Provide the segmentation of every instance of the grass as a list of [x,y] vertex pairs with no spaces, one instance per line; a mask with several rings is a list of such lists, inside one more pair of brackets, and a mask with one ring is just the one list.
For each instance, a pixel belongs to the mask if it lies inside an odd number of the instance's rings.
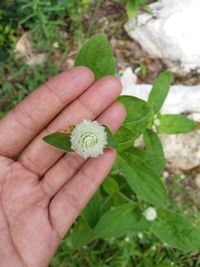
[[130,267],[128,266],[137,267],[168,267],[173,266],[180,267],[198,267],[200,263],[199,255],[181,253],[181,252],[174,249],[170,249],[166,244],[161,244],[152,236],[147,232],[142,238],[135,235],[129,236],[122,239],[114,240],[107,242],[100,240],[94,241],[89,245],[79,249],[74,249],[70,243],[70,237],[66,237],[62,242],[55,256],[52,260],[51,267],[77,267],[81,266],[94,267]]
[[[132,232],[122,238],[106,241],[99,239],[92,241],[89,245],[79,248],[72,247],[71,233],[68,233],[66,237],[62,241],[51,263],[50,267],[78,267],[82,266],[91,267],[147,267],[168,267],[172,266],[179,267],[200,267],[200,259],[199,254],[189,253],[184,253],[175,249],[169,248],[167,244],[162,243],[154,236],[149,232],[145,232],[138,235]],[[185,188],[184,182],[179,175],[167,178],[169,179],[168,184],[172,181],[176,184],[168,186],[171,202],[171,206],[177,208],[177,197],[184,194]],[[187,214],[194,218],[197,223],[200,222],[200,215],[195,205],[188,201],[186,202],[179,202],[178,209],[184,209]]]
[[[1,113],[9,111],[12,108],[27,95],[50,77],[63,70],[63,64],[69,53],[74,47],[81,44],[84,40],[85,35],[82,28],[84,15],[91,6],[91,1],[84,0],[72,1],[60,1],[59,5],[56,1],[51,0],[45,1],[33,0],[28,2],[23,0],[17,1],[17,4],[12,1],[5,0],[0,8],[0,73],[1,78],[0,85],[0,109]],[[20,36],[27,31],[31,32],[32,37],[33,53],[46,53],[46,60],[44,64],[32,66],[27,65],[23,59],[17,59],[14,52],[15,45]],[[92,33],[93,26],[90,26],[90,32]]]

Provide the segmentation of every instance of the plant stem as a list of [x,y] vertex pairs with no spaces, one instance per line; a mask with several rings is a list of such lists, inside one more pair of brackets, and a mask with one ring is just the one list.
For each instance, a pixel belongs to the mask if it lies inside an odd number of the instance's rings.
[[94,13],[92,17],[91,23],[89,25],[88,32],[87,30],[86,38],[89,38],[92,31],[95,23],[96,21],[96,16],[100,7],[101,3],[102,0],[98,0],[95,7]]

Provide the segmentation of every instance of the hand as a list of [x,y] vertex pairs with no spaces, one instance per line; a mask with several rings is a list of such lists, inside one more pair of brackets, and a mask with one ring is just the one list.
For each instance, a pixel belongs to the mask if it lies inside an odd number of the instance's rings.
[[101,123],[107,125],[112,131],[116,131],[123,121],[125,116],[124,108],[119,104],[114,102],[120,93],[121,89],[120,83],[113,77],[108,76],[94,83],[93,73],[85,67],[76,67],[67,72],[62,73],[45,84],[31,94],[4,118],[0,122],[0,253],[0,266],[5,267],[40,267],[47,266],[61,240],[110,170],[115,159],[115,151],[107,148],[102,156],[85,161],[74,153],[63,154],[63,152],[50,146],[43,141],[42,137],[54,131],[63,130],[69,125],[78,123],[85,118],[96,119]]

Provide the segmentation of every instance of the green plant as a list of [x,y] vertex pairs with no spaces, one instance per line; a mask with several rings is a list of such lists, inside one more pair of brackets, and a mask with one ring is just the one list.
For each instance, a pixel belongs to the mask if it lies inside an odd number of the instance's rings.
[[1,89],[0,90],[0,111],[4,113],[9,111],[11,109],[26,96],[36,88],[47,80],[50,76],[58,74],[58,67],[52,62],[52,58],[49,56],[45,64],[41,65],[37,65],[33,68],[26,64],[21,64],[20,62],[16,63],[13,55],[11,55],[4,64],[0,64],[0,74],[1,78],[0,85]]
[[[4,0],[0,6],[0,63],[2,60],[4,64],[0,64],[0,74],[1,78],[0,83],[0,110],[2,114],[7,112],[11,109],[26,96],[50,77],[63,70],[63,65],[69,52],[75,49],[77,44],[81,43],[86,35],[90,35],[89,31],[92,32],[95,20],[95,14],[93,19],[92,14],[93,9],[97,9],[97,4],[101,2],[100,0],[94,4],[89,0],[66,1],[62,0],[57,1],[53,0],[44,1],[38,0],[29,1],[23,0],[14,1]],[[38,53],[45,52],[46,57],[46,61],[41,65],[30,66],[25,63],[25,59],[20,60],[16,58],[14,49],[16,43],[22,34],[28,31],[32,37],[33,53],[33,59]],[[92,18],[85,23],[84,17],[86,13]],[[92,5],[92,11],[88,10]]]
[[83,28],[83,18],[85,13],[91,5],[90,1],[86,0],[80,0],[74,1],[70,0],[66,1],[62,0],[57,1],[53,0],[43,1],[38,0],[34,0],[29,2],[21,0],[19,2],[24,13],[29,15],[25,15],[23,19],[20,20],[19,24],[23,25],[26,30],[31,30],[37,47],[44,50],[51,51],[54,43],[62,49],[66,49],[66,29],[68,34],[73,35],[73,40],[80,40],[84,37]]
[[130,19],[137,15],[138,12],[141,8],[147,12],[151,13],[151,9],[146,5],[150,2],[152,1],[146,0],[127,0],[126,3],[126,11],[129,19]]
[[0,62],[6,60],[9,55],[10,50],[13,49],[15,43],[17,39],[17,23],[21,16],[18,3],[13,3],[13,1],[6,0],[2,2],[0,6]]
[[[115,139],[118,144],[118,157],[114,166],[109,176],[84,210],[71,232],[69,239],[73,248],[79,248],[93,241],[94,242],[103,239],[109,243],[125,236],[130,235],[133,240],[141,233],[150,234],[152,238],[164,246],[177,249],[183,253],[196,252],[200,249],[200,228],[183,210],[171,204],[166,188],[161,178],[161,173],[164,169],[165,165],[165,160],[162,145],[158,135],[159,131],[171,134],[184,133],[192,131],[197,127],[194,122],[183,116],[178,115],[160,114],[160,110],[169,91],[172,76],[170,72],[166,71],[159,76],[155,82],[149,95],[147,102],[135,97],[127,96],[120,96],[118,100],[126,107],[127,115],[125,122],[115,135]],[[101,35],[96,35],[90,39],[84,44],[76,58],[75,65],[84,65],[90,67],[94,72],[96,80],[108,74],[115,74],[114,59],[110,52],[106,38]],[[140,137],[143,137],[144,149],[140,148],[134,145],[135,141]],[[154,215],[146,216],[147,212],[153,210]],[[50,143],[55,146],[58,139]],[[101,47],[100,52],[98,47]]]

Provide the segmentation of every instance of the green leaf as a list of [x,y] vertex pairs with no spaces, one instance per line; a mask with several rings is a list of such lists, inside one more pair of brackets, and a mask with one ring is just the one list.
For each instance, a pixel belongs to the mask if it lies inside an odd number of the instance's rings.
[[81,247],[87,244],[92,241],[95,237],[95,233],[94,232],[89,226],[86,221],[82,218],[80,218],[73,229],[72,230],[71,239],[73,248],[76,249]]
[[6,114],[6,113],[0,111],[0,119],[2,119]]
[[140,217],[140,211],[137,205],[133,203],[129,203],[122,205],[112,209],[106,212],[100,219],[95,228],[96,235],[101,238],[105,239],[116,238],[120,237],[132,230]]
[[119,191],[119,186],[115,179],[110,176],[108,176],[104,181],[102,185],[103,188],[106,193],[110,195],[114,194],[114,193]]
[[111,196],[110,196],[103,198],[101,208],[101,216],[107,212],[108,211],[109,211],[112,206],[112,201]]
[[167,263],[160,263],[153,266],[156,267],[173,267],[171,266],[176,267],[182,267],[179,265],[175,265],[173,264],[172,266],[172,262],[167,262],[169,263],[165,262]]
[[[64,132],[63,133],[59,132],[54,132],[56,133],[53,133],[44,137],[43,140],[47,143],[66,152],[74,151],[71,149],[71,145],[70,136],[68,133]],[[107,126],[103,125],[107,134],[107,140],[108,142],[107,147],[111,147],[115,149],[119,148],[118,147],[117,141],[116,141],[114,136],[110,130]]]
[[107,39],[104,35],[100,34],[97,34],[87,40],[80,50],[75,60],[75,66],[85,66],[89,68],[94,72],[95,78],[97,80],[104,76],[109,75],[114,75],[116,71],[116,64],[115,59],[113,55],[112,50]]
[[169,91],[172,78],[172,76],[171,72],[167,71],[162,73],[161,73],[158,78],[157,78],[149,95],[148,100],[149,105],[151,105],[153,109],[154,113],[158,113],[162,106]]
[[119,192],[115,193],[112,195],[112,205],[113,207],[120,206],[126,203],[126,202],[123,197],[119,194]]
[[151,130],[147,129],[146,130],[143,135],[144,142],[145,146],[145,158],[144,156],[145,164],[147,165],[157,173],[160,174],[163,169],[164,169],[165,165],[165,158],[163,148],[160,140],[157,134]]
[[139,198],[155,206],[163,206],[168,204],[168,202],[167,193],[164,185],[159,176],[152,170],[145,165],[143,161],[131,154],[126,152],[123,152],[119,153],[120,160],[122,171],[123,169],[123,174],[127,182],[133,191],[137,194],[138,198]]
[[127,4],[126,5],[126,11],[128,15],[129,20],[130,19],[134,17],[134,15],[135,17],[137,13],[139,8],[139,1],[137,0],[128,0]]
[[56,132],[54,133],[53,133],[44,137],[43,140],[47,143],[66,152],[68,152],[72,151],[71,146],[70,135],[66,133]]
[[158,156],[154,154],[150,154],[145,150],[147,149],[141,149],[137,147],[130,147],[127,149],[128,153],[132,154],[137,160],[141,161],[149,168],[159,175],[160,175],[161,167],[162,165],[163,167],[163,161],[157,157]]
[[132,137],[133,135],[135,140],[143,131],[144,131],[150,120],[152,115],[152,110],[150,106],[144,101],[138,98],[131,96],[119,96],[118,101],[124,105],[126,109],[127,116],[125,122],[123,123],[123,127],[128,128],[132,133]]
[[142,232],[147,231],[150,227],[152,223],[152,222],[145,219],[145,217],[142,217],[138,222],[135,229],[136,232]]
[[199,250],[200,248],[200,229],[194,227],[189,219],[181,214],[178,213],[174,211],[162,209],[158,209],[157,211],[158,213],[158,217],[152,224],[150,228],[153,233],[163,242],[167,243],[169,246],[182,250],[186,252]]
[[160,115],[160,123],[157,127],[158,131],[163,133],[170,134],[187,133],[192,131],[196,129],[197,127],[196,123],[193,121],[182,115],[170,114]]
[[93,196],[92,198],[84,209],[82,213],[83,218],[85,219],[91,228],[93,228],[96,224],[99,219],[101,211],[101,203],[99,191],[97,191]]
[[118,151],[120,151],[128,148],[133,145],[135,137],[134,131],[133,133],[130,129],[129,129],[123,126],[122,127],[121,126],[115,135],[115,138],[118,144]]
[[107,147],[112,147],[110,148],[118,149],[118,145],[117,141],[116,141],[114,136],[110,130],[107,126],[103,125],[105,128],[105,130],[107,134],[107,143],[108,141]]

